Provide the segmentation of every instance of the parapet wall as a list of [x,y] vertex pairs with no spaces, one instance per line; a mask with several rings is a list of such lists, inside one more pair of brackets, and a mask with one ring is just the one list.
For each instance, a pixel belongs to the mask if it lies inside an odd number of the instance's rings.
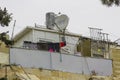
[[47,51],[34,50],[24,49],[15,48],[11,48],[10,51],[10,64],[14,64],[24,66],[22,67],[35,68],[41,68],[46,69],[57,70],[66,72],[77,73],[89,75],[93,73],[91,72],[95,72],[97,75],[102,76],[111,76],[112,74],[112,60],[109,59],[97,58],[84,57],[80,56],[71,55],[56,53],[51,53]]

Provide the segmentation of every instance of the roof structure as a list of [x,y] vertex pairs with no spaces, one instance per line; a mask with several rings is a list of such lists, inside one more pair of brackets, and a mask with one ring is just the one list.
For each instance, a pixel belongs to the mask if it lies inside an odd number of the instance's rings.
[[[41,27],[32,27],[28,26],[25,28],[16,35],[15,36],[13,39],[15,40],[13,41],[16,41],[22,37],[22,36],[31,31],[34,30],[47,32],[59,34],[63,34],[63,32],[59,32],[58,30],[53,30]],[[66,30],[65,35],[69,36],[80,37],[82,35],[80,34],[73,33],[71,32],[67,31]]]

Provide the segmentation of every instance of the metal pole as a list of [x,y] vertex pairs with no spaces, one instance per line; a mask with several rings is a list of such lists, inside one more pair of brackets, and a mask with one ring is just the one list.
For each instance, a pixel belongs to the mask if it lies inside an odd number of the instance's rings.
[[110,48],[108,37],[109,34],[106,34],[108,46],[108,58],[110,58],[110,50],[109,52]]
[[7,80],[7,66],[5,66],[5,80]]
[[53,52],[50,52],[50,67],[52,70],[52,56],[51,53]]
[[[59,43],[61,41],[60,38],[60,32],[63,32],[56,23],[54,23],[59,30],[60,31],[59,34]],[[62,62],[62,55],[60,50],[60,62]],[[62,48],[60,47],[59,45],[60,49]],[[65,30],[64,29],[64,31],[65,31]]]
[[14,20],[13,30],[12,31],[11,40],[13,40],[14,30],[16,22],[16,20]]

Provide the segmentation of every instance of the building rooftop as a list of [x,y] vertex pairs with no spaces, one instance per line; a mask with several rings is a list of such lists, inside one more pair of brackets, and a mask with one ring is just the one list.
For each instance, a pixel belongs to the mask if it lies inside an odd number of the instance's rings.
[[[62,34],[64,33],[57,30],[48,29],[43,27],[34,27],[28,26],[25,28],[16,35],[14,37],[14,41],[18,40],[20,38],[28,32],[32,31],[33,30],[41,31],[54,33],[58,34]],[[65,33],[65,35],[69,36],[80,37],[81,35],[82,34],[78,34],[70,32],[66,30]]]

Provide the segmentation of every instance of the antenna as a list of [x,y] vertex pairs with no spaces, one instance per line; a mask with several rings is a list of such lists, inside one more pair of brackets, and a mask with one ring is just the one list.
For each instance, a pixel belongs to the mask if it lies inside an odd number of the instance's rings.
[[14,30],[16,22],[16,20],[14,20],[13,29],[12,31],[11,40],[13,40]]

